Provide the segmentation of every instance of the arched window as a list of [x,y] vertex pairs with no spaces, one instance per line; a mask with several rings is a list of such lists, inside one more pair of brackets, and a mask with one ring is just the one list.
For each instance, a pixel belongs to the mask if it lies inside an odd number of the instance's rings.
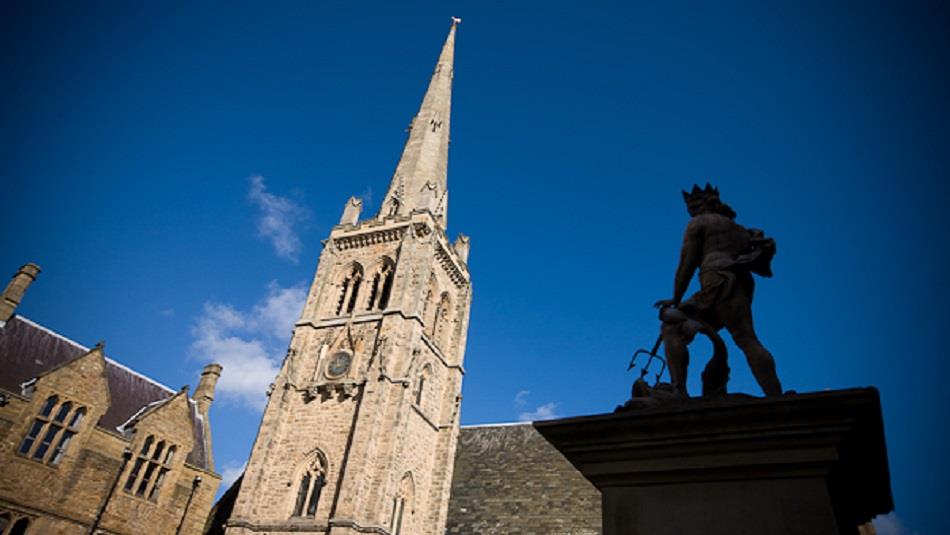
[[376,270],[372,278],[371,285],[371,290],[367,304],[366,310],[385,310],[388,305],[394,278],[395,267],[392,261],[388,258],[384,258]]
[[322,491],[326,484],[326,463],[322,455],[318,453],[314,462],[302,473],[297,490],[293,512],[293,516],[302,517],[306,516],[311,517],[315,516]]
[[419,378],[418,387],[416,391],[415,404],[421,407],[422,403],[425,398],[425,391],[428,380],[429,381],[432,371],[431,366],[426,365],[420,374]]
[[414,487],[411,474],[407,472],[403,477],[396,495],[393,500],[393,505],[390,529],[392,535],[400,535],[403,533],[409,533],[402,530],[408,525],[407,516],[411,514],[411,504],[414,491]]
[[25,535],[30,523],[29,519],[25,518],[21,518],[15,522],[9,532],[9,535]]
[[363,275],[362,267],[355,262],[346,273],[340,285],[340,295],[336,309],[336,315],[340,315],[344,313],[351,313],[355,307]]
[[82,407],[74,408],[73,403],[68,401],[59,405],[59,396],[53,395],[46,400],[23,440],[18,450],[21,455],[29,456],[38,461],[56,465],[62,460],[71,441],[78,432],[86,414],[86,409]]
[[10,523],[12,516],[8,513],[0,513],[0,534],[4,533],[7,527]]
[[146,498],[150,501],[157,502],[162,485],[171,469],[177,449],[177,445],[169,445],[162,439],[153,447],[156,438],[150,434],[144,441],[134,464],[130,471],[124,487],[125,492],[139,497]]

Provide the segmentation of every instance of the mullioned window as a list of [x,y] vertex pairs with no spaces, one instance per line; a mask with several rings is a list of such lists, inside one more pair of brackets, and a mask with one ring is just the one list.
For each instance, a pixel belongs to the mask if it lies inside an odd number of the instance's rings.
[[87,411],[84,407],[76,406],[70,401],[61,403],[57,394],[47,398],[20,445],[18,453],[40,462],[55,466],[61,462],[65,455],[71,442],[78,433],[84,420]]

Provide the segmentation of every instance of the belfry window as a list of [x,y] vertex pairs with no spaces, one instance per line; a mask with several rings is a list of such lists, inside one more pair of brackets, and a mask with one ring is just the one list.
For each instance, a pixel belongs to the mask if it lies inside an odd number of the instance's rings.
[[310,517],[315,516],[322,491],[326,483],[326,479],[325,472],[319,467],[313,467],[305,472],[301,477],[297,492],[293,515],[299,517],[305,516]]
[[74,407],[73,403],[68,401],[60,405],[58,396],[54,395],[47,398],[20,445],[18,451],[21,455],[28,456],[35,460],[53,465],[58,464],[63,458],[72,439],[79,431],[81,425],[85,418],[86,409],[82,407]]
[[15,522],[7,535],[25,535],[30,523],[29,519],[25,518],[21,518]]
[[163,484],[171,469],[177,450],[177,446],[168,444],[163,440],[155,444],[155,437],[151,435],[146,438],[124,485],[124,492],[156,502]]
[[367,302],[367,311],[376,310],[385,310],[388,305],[394,278],[394,264],[387,258],[381,264],[373,276],[371,290],[369,298]]
[[355,264],[343,280],[341,286],[341,291],[336,310],[336,315],[353,312],[356,304],[362,279],[362,270],[358,264]]

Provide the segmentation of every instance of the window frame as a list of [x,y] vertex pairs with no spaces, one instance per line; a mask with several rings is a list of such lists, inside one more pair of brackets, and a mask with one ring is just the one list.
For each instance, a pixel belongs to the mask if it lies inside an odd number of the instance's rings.
[[64,400],[57,394],[52,394],[44,401],[40,410],[33,418],[16,451],[18,455],[48,466],[55,467],[59,465],[67,455],[69,446],[81,431],[84,424],[87,419],[88,409],[84,406],[71,400]]

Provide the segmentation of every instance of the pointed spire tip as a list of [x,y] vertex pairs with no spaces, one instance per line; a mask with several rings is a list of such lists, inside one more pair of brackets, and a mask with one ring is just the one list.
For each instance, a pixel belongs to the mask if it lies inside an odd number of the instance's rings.
[[461,23],[462,21],[462,19],[458,17],[454,16],[451,17],[452,21],[452,25],[455,26]]

